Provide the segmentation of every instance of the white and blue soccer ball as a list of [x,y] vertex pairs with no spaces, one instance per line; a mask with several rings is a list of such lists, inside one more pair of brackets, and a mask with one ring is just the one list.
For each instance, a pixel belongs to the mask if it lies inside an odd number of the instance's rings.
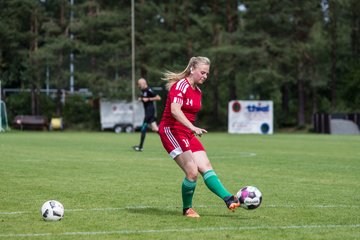
[[262,194],[260,190],[256,187],[252,186],[246,186],[239,190],[237,194],[236,195],[240,202],[240,207],[243,207],[244,209],[251,210],[258,208],[261,205],[262,201]]
[[64,209],[63,204],[56,200],[49,200],[44,203],[41,208],[41,214],[44,220],[47,221],[57,221],[61,220],[64,216]]

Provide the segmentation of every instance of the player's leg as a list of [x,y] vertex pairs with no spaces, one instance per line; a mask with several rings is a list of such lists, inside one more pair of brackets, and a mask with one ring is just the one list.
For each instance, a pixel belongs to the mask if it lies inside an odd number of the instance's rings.
[[208,158],[205,151],[198,151],[193,153],[194,157],[195,157],[195,161],[198,167],[199,171],[202,175],[205,183],[208,188],[214,193],[218,196],[223,199],[227,197],[232,195],[223,185],[214,171]]
[[182,183],[182,187],[181,188],[182,192],[183,208],[183,214],[188,216],[191,217],[199,217],[197,213],[192,209],[192,201],[196,186],[197,176],[198,172],[197,170],[197,166],[194,161],[193,158],[191,150],[184,152],[176,157],[175,156],[175,161],[184,172],[185,173],[185,177]]
[[159,134],[162,143],[164,147],[169,154],[183,171],[184,171],[185,175],[181,188],[183,204],[183,214],[188,217],[200,217],[192,208],[192,201],[196,186],[197,177],[198,173],[197,166],[193,160],[193,156],[189,148],[188,144],[180,139],[186,139],[186,135],[183,135],[170,127],[164,127],[160,124],[159,130]]
[[151,122],[150,126],[153,132],[158,132],[159,129],[157,125],[156,121],[152,121],[154,122]]
[[142,151],[143,149],[143,145],[145,140],[146,134],[148,124],[145,119],[141,128],[140,144],[137,146],[133,146],[133,149],[136,151]]
[[149,123],[152,130],[152,131],[157,132],[158,132],[158,127],[156,121],[156,119],[154,115],[146,114],[143,124],[141,128],[140,144],[137,146],[133,146],[134,150],[138,151],[142,151],[147,131],[147,130]]
[[143,149],[143,147],[146,135],[148,124],[147,122],[144,122],[141,128],[141,135],[139,147],[141,149]]
[[193,152],[194,159],[199,171],[202,175],[205,183],[208,188],[219,197],[224,200],[228,208],[232,210],[237,208],[240,204],[237,198],[232,195],[223,185],[213,169],[209,159],[200,142],[197,138],[193,138],[191,142],[194,153]]

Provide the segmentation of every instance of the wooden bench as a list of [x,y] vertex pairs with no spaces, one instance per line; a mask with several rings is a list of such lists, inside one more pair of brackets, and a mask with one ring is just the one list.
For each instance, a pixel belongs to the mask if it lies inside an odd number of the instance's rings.
[[27,129],[30,130],[48,130],[48,120],[46,117],[38,115],[18,115],[14,118],[13,123],[14,128],[20,129],[23,130]]

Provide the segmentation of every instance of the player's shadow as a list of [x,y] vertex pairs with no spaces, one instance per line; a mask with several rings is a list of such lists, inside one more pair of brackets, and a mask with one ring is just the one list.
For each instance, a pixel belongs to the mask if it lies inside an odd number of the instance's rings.
[[217,214],[213,214],[209,213],[211,214],[204,214],[200,216],[214,217],[221,218],[226,218],[233,219],[238,221],[239,220],[244,220],[248,219],[247,217],[239,216],[239,214],[233,213],[235,214],[231,213]]
[[151,207],[149,208],[133,208],[125,209],[129,212],[135,214],[153,215],[165,216],[166,215],[177,215],[180,213],[181,215],[181,210],[174,210],[166,209]]
[[[156,215],[161,216],[181,216],[182,212],[183,211],[179,208],[173,209],[174,210],[168,209],[166,209],[151,207],[147,208],[130,208],[125,210],[129,212],[129,213],[136,214],[150,215],[152,216]],[[239,220],[240,219],[247,219],[249,218],[239,216],[239,214],[233,213],[217,214],[207,213],[200,216],[205,217],[212,217],[227,218],[231,219],[231,218]]]

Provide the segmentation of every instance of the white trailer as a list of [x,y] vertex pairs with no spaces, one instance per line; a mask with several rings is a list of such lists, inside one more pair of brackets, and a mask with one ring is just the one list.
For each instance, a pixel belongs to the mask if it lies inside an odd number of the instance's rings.
[[100,114],[101,130],[108,130],[110,129],[115,131],[115,133],[126,132],[132,132],[136,129],[141,127],[144,119],[144,110],[142,102],[136,101],[134,104],[130,102],[115,100],[106,100],[102,99],[104,100],[100,100]]

